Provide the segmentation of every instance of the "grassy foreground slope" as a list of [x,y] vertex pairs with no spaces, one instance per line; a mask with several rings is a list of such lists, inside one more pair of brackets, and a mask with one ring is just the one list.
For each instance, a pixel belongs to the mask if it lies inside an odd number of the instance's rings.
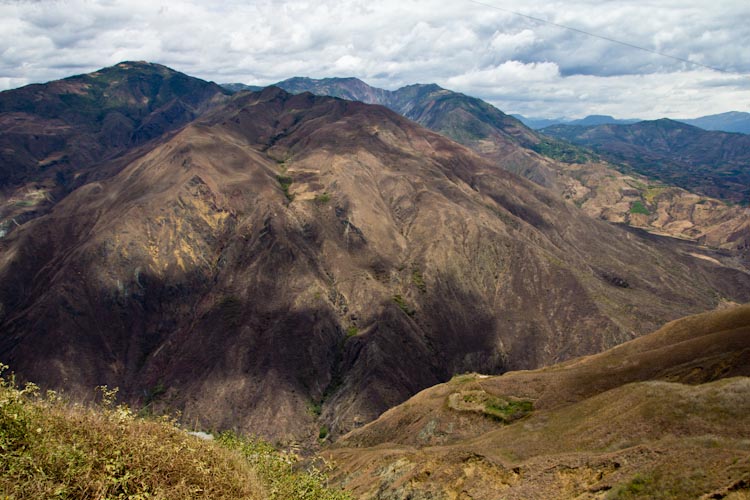
[[113,406],[115,391],[102,388],[103,404],[95,408],[68,404],[52,392],[40,398],[38,389],[32,383],[19,390],[12,376],[0,379],[0,498],[10,500],[35,499],[162,499],[230,499],[265,500],[269,499],[348,500],[348,493],[326,488],[326,474],[313,465],[303,468],[295,455],[277,451],[267,443],[245,439],[225,432],[214,441],[205,441],[189,434],[167,419],[146,419],[135,416],[127,406]]

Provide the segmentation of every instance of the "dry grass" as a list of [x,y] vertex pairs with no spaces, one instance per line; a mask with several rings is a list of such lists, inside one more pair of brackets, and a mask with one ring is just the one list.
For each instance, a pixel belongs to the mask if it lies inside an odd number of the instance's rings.
[[202,440],[188,434],[169,419],[145,419],[135,416],[127,406],[114,406],[115,392],[102,387],[102,403],[98,408],[67,404],[54,394],[41,395],[34,384],[17,390],[13,376],[0,379],[0,498],[17,500],[50,498],[67,499],[176,499],[309,499],[346,500],[349,494],[326,489],[326,475],[317,469],[307,470],[298,467],[296,457],[279,452],[266,443],[225,435],[216,442]]

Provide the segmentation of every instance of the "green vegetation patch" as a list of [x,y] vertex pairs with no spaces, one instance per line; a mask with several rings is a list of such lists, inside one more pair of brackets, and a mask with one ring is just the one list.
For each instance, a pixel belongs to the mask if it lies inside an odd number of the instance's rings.
[[358,335],[359,331],[357,327],[354,325],[352,325],[347,328],[346,333],[346,337],[349,338]]
[[533,401],[511,397],[501,397],[490,394],[480,389],[472,389],[453,393],[448,398],[448,407],[456,411],[460,411],[477,413],[496,421],[507,424],[524,417],[533,412]]
[[[239,451],[256,470],[260,479],[265,483],[269,500],[352,500],[351,495],[346,491],[329,488],[327,474],[331,467],[325,462],[301,467],[299,458],[294,454],[280,452],[264,441],[242,438],[231,432],[224,432],[218,438],[218,442],[223,446],[232,450]],[[320,433],[328,436],[328,428],[322,427]]]
[[495,398],[493,397],[484,403],[484,414],[493,419],[505,423],[509,423],[525,416],[531,413],[533,409],[533,402],[526,400],[508,400],[501,398]]
[[638,201],[636,201],[631,204],[630,211],[630,213],[635,214],[637,214],[650,215],[650,212],[643,203],[644,202]]
[[626,483],[619,485],[610,491],[605,498],[607,500],[639,498],[653,498],[647,494],[653,485],[652,483],[654,482],[652,477],[640,474],[636,474],[631,480]]
[[293,183],[293,179],[289,176],[285,175],[277,175],[277,180],[280,186],[286,197],[289,201],[293,201],[294,196],[290,193],[289,189],[292,183]]
[[413,308],[408,305],[405,300],[400,294],[397,294],[392,297],[392,299],[398,306],[401,310],[409,316],[413,316],[416,312]]
[[411,278],[412,283],[418,288],[420,292],[425,293],[426,291],[426,284],[423,276],[419,268],[414,267],[412,271]]
[[328,203],[331,199],[331,197],[328,193],[324,193],[316,195],[314,199],[315,202],[319,204],[324,204]]
[[567,163],[578,164],[582,164],[596,160],[596,155],[585,149],[563,141],[551,138],[545,138],[531,148],[536,152],[551,159]]
[[316,417],[320,416],[322,412],[322,401],[320,402],[312,401],[307,405],[308,412],[312,415]]

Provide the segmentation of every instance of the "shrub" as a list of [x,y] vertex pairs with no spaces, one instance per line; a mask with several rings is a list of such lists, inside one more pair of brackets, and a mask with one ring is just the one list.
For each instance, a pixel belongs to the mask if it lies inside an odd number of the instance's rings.
[[409,316],[413,316],[416,311],[408,305],[404,299],[400,294],[397,294],[392,297],[392,299],[398,306],[401,310]]
[[95,407],[72,405],[50,391],[43,398],[34,384],[28,384],[19,390],[14,376],[1,377],[6,367],[0,364],[0,498],[27,500],[43,498],[75,499],[79,498],[153,500],[212,499],[260,499],[349,500],[349,493],[328,488],[325,470],[312,466],[301,468],[296,456],[278,451],[265,441],[241,439],[233,434],[223,434],[215,441],[204,441],[189,435],[170,418],[138,418],[127,406],[115,404],[117,390],[99,387],[101,403]]
[[328,479],[326,469],[330,469],[330,465],[323,461],[317,466],[313,464],[301,469],[297,455],[277,451],[273,446],[261,440],[242,438],[231,432],[225,432],[218,436],[218,442],[226,448],[238,451],[254,466],[260,477],[267,486],[268,500],[351,500],[350,494],[342,490],[331,489],[327,487]]
[[418,268],[413,268],[411,278],[412,282],[422,293],[426,292],[426,285],[423,276],[421,272]]
[[648,215],[651,213],[650,212],[644,205],[641,201],[636,201],[634,202],[633,202],[630,209],[630,213],[635,214],[641,214]]
[[294,180],[289,176],[283,175],[277,175],[277,180],[280,185],[282,190],[289,201],[293,201],[294,196],[288,191],[290,187]]
[[314,201],[319,204],[324,204],[328,203],[331,199],[331,196],[327,193],[323,193],[315,196]]

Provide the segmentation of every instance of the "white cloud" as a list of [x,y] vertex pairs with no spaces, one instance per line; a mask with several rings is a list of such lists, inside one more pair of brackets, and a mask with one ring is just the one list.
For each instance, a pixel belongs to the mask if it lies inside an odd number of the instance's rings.
[[[750,100],[747,77],[739,78],[536,21],[466,0],[384,0],[377,2],[361,0],[277,0],[210,2],[206,0],[118,0],[16,1],[0,0],[0,89],[58,78],[131,59],[156,61],[192,75],[221,82],[236,81],[263,85],[293,76],[357,76],[371,84],[392,89],[405,84],[430,82],[490,100],[506,111],[548,116],[576,116],[604,112],[618,116],[656,117],[656,112],[685,117],[737,109],[747,111]],[[482,0],[490,4],[707,65],[750,74],[750,2],[726,0],[708,5],[704,0],[572,0],[567,2],[534,0]]]

